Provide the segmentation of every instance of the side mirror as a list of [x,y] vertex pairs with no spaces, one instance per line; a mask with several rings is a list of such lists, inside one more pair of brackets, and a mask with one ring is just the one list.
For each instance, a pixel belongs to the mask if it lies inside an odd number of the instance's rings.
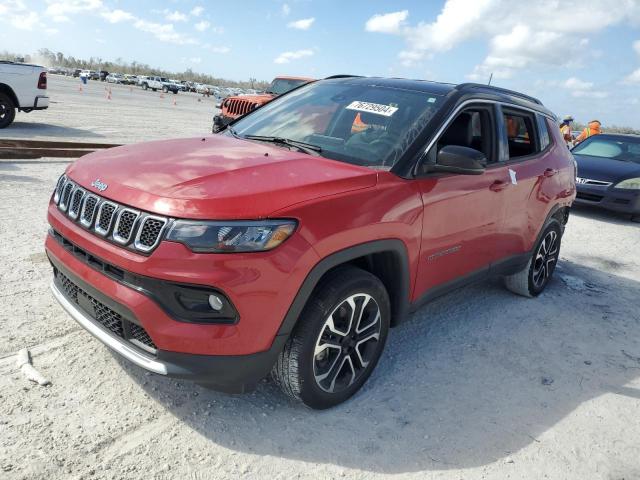
[[428,170],[431,172],[441,172],[454,173],[466,175],[479,175],[485,172],[487,161],[485,155],[481,152],[472,148],[453,145],[448,145],[438,151],[435,165],[430,165]]

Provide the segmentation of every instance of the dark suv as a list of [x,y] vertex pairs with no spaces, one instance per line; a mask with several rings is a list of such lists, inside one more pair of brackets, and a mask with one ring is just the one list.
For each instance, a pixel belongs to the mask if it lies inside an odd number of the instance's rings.
[[538,100],[518,93],[478,84],[455,85],[399,79],[335,77],[302,86],[253,111],[218,135],[124,146],[91,154],[72,164],[58,182],[49,206],[46,250],[54,270],[53,293],[66,310],[93,335],[137,365],[158,374],[189,379],[219,389],[244,392],[270,373],[287,394],[314,408],[327,408],[348,399],[365,383],[380,357],[389,331],[423,303],[453,289],[492,275],[503,276],[509,290],[533,298],[545,289],[558,259],[561,239],[575,193],[575,166],[552,115]]

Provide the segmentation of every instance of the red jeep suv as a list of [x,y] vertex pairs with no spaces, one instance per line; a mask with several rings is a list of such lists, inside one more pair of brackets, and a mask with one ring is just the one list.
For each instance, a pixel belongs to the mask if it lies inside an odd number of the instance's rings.
[[230,124],[222,133],[197,138],[160,141],[120,147],[88,155],[69,166],[56,185],[48,210],[49,231],[45,247],[54,270],[53,293],[70,315],[102,342],[137,365],[161,375],[188,379],[214,388],[238,392],[248,390],[269,373],[288,395],[313,408],[327,408],[348,399],[365,383],[379,359],[389,331],[423,303],[467,283],[493,275],[503,276],[508,289],[533,298],[542,292],[554,272],[564,228],[575,193],[575,166],[552,115],[537,99],[515,92],[478,84],[451,85],[424,81],[336,76],[303,86]]

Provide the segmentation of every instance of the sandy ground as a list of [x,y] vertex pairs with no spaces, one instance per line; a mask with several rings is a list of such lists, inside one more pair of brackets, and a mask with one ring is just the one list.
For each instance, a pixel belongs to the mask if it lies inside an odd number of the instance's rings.
[[[173,137],[195,136],[211,131],[212,117],[216,111],[214,98],[192,93],[181,92],[177,94],[145,91],[138,87],[113,84],[97,81],[88,81],[87,85],[82,85],[79,79],[57,75],[48,75],[49,109],[28,113],[18,112],[12,126],[0,132],[0,138],[18,138],[115,143],[129,143]],[[107,99],[109,87],[111,91],[111,100]]]
[[[533,301],[508,293],[498,280],[466,288],[429,304],[406,323],[393,330],[381,362],[364,389],[349,402],[331,410],[318,413],[288,401],[273,384],[264,381],[254,393],[235,397],[150,374],[120,359],[82,329],[56,303],[47,289],[52,273],[41,248],[46,231],[45,208],[55,181],[67,164],[49,158],[38,161],[2,161],[0,169],[0,479],[107,478],[156,479],[289,478],[536,479],[640,479],[640,226],[621,217],[584,209],[574,211],[565,235],[557,274],[543,295]],[[87,129],[67,111],[76,91],[59,94],[60,103],[49,111],[30,114],[38,125],[10,131],[34,134],[60,127],[59,113],[72,128]],[[15,353],[24,346],[31,349],[34,365],[53,382],[46,388],[27,382],[15,365]],[[207,131],[210,109],[193,102],[193,123],[166,130],[178,136]],[[119,139],[155,136],[135,121],[132,129],[117,123]],[[96,111],[95,128],[108,128],[110,111]]]

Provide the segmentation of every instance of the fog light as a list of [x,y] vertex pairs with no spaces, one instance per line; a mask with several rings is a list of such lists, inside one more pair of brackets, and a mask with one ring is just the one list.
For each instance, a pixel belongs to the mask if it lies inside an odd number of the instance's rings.
[[213,310],[218,311],[222,310],[223,306],[223,302],[219,296],[211,294],[213,295],[209,295],[208,300],[209,305],[210,305]]

